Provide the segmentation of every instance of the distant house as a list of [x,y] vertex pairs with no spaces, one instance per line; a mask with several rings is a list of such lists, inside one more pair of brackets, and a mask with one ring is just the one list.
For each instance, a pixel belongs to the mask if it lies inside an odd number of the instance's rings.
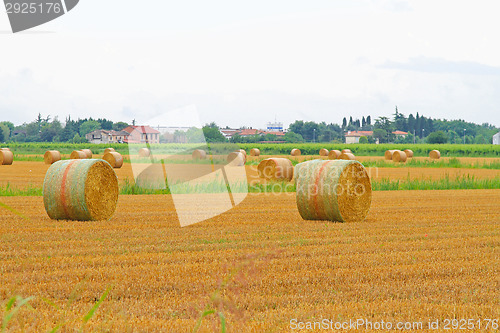
[[122,130],[128,134],[127,139],[123,141],[129,143],[148,143],[153,144],[160,143],[160,132],[154,129],[149,126],[129,126]]
[[257,135],[264,135],[268,134],[275,135],[279,137],[284,137],[285,133],[281,131],[268,131],[255,129],[249,128],[251,129],[220,129],[220,131],[227,139],[231,139],[234,135],[238,134],[241,137],[251,137]]
[[123,131],[105,130],[96,130],[89,133],[85,135],[85,137],[89,143],[98,144],[121,143],[126,142],[129,135],[129,133]]
[[350,144],[359,143],[359,139],[364,136],[364,137],[373,136],[373,131],[348,131],[345,135],[347,145],[348,144]]
[[500,145],[500,132],[494,135],[493,136],[493,142],[491,142],[495,145]]
[[408,132],[406,132],[397,130],[391,133],[397,137],[395,138],[406,138],[406,137],[408,134]]

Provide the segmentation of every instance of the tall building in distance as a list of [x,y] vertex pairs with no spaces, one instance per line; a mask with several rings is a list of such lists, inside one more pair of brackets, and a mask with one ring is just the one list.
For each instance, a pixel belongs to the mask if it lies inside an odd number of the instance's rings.
[[270,132],[284,132],[283,128],[283,124],[282,122],[278,122],[274,121],[276,122],[268,122],[267,125],[267,131]]

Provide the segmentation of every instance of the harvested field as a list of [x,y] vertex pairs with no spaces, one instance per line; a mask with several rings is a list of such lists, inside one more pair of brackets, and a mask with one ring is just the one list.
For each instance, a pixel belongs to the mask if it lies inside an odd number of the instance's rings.
[[[369,318],[374,321],[423,321],[450,318],[499,318],[498,293],[500,230],[500,190],[420,191],[374,192],[371,211],[363,223],[338,223],[302,220],[296,208],[295,194],[265,195],[250,195],[241,205],[211,220],[185,228],[178,227],[170,196],[121,196],[115,216],[108,222],[74,222],[50,220],[45,214],[41,197],[0,197],[1,202],[24,214],[25,219],[0,206],[0,303],[15,295],[36,297],[29,302],[33,309],[22,308],[8,326],[12,331],[49,331],[64,321],[62,332],[81,329],[82,318],[110,286],[111,290],[92,319],[85,325],[85,331],[150,331],[181,332],[192,331],[204,310],[216,309],[225,315],[229,332],[291,331],[289,323],[292,318],[304,321],[327,319],[342,320]],[[202,320],[201,332],[220,331],[219,316],[209,315]],[[209,300],[219,290],[219,296]]]

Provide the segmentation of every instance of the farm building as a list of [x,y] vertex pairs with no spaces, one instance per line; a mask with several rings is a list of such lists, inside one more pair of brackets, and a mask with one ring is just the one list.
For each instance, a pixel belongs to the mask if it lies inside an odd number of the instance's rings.
[[124,131],[104,130],[97,130],[87,133],[85,137],[89,143],[97,144],[120,143],[126,142],[129,135],[130,134]]
[[500,145],[500,132],[494,135],[493,136],[493,142],[491,142],[495,145]]
[[129,135],[125,141],[129,143],[150,143],[154,144],[156,143],[160,143],[160,132],[154,129],[149,126],[129,126],[122,131],[126,131]]
[[[350,144],[359,143],[359,139],[364,136],[365,137],[369,137],[373,136],[373,131],[348,131],[345,135],[347,145],[348,144]],[[405,138],[408,134],[408,132],[406,132],[397,130],[391,133],[397,137],[395,138]],[[376,142],[378,145],[378,138]]]

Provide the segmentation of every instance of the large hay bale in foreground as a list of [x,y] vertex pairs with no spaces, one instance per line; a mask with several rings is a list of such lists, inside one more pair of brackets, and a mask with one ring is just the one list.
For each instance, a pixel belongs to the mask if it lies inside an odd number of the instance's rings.
[[90,159],[91,159],[93,154],[91,153],[93,152],[89,149],[82,149],[79,151],[81,151],[85,153],[87,157],[85,158]]
[[343,153],[341,154],[348,153],[352,154],[352,151],[349,149],[344,149],[340,152]]
[[294,168],[292,163],[289,159],[285,158],[270,158],[261,161],[258,166],[258,173],[260,178],[278,180],[291,180],[293,177]]
[[296,195],[298,211],[304,220],[326,220],[343,222],[358,221],[364,220],[370,208],[372,192],[370,179],[365,169],[362,164],[356,161],[336,160],[314,160],[297,164],[295,171]]
[[70,155],[70,159],[87,159],[87,154],[85,152],[81,151],[76,151],[75,149]]
[[405,150],[404,151],[407,156],[407,158],[413,158],[414,153],[413,152],[412,150],[407,149]]
[[322,156],[326,156],[324,157],[328,156],[329,152],[327,149],[324,148],[319,150],[319,155]]
[[123,165],[123,157],[120,153],[116,152],[108,152],[103,155],[103,160],[104,160],[110,164],[113,168],[121,168]]
[[299,156],[301,155],[301,151],[298,149],[292,149],[290,155],[293,156]]
[[352,153],[342,153],[339,157],[338,159],[343,160],[356,160],[355,154],[354,156]]
[[430,150],[429,157],[432,159],[440,159],[441,155],[439,151],[437,150],[432,150],[431,152]]
[[386,161],[387,160],[392,160],[393,153],[397,150],[386,150],[384,156]]
[[227,161],[230,165],[235,166],[241,166],[245,165],[246,161],[246,156],[242,153],[238,151],[234,151],[236,152],[231,152],[227,157]]
[[149,157],[151,154],[150,150],[147,148],[141,148],[138,153],[139,157]]
[[342,151],[336,150],[331,150],[328,155],[328,159],[333,160],[338,159],[342,153],[340,152]]
[[61,155],[59,151],[53,150],[48,150],[50,151],[46,151],[44,155],[44,160],[45,164],[52,164],[60,160],[61,160]]
[[9,150],[0,150],[0,165],[12,165],[14,159],[13,157],[13,153]]
[[253,156],[260,156],[260,150],[258,148],[254,148],[250,150],[250,155]]
[[197,160],[206,159],[207,156],[206,151],[199,149],[195,149],[192,154],[192,158],[193,160]]
[[111,152],[115,152],[115,149],[113,148],[107,148],[104,150],[104,154]]
[[407,161],[407,156],[405,152],[398,150],[394,151],[394,152],[392,156],[392,160],[395,162],[398,162],[403,163]]
[[117,176],[111,166],[105,160],[91,159],[85,159],[81,160],[69,160],[59,161],[51,165],[46,174],[43,186],[43,197],[45,209],[51,219],[87,221],[94,220],[109,220],[115,211],[119,192]]

